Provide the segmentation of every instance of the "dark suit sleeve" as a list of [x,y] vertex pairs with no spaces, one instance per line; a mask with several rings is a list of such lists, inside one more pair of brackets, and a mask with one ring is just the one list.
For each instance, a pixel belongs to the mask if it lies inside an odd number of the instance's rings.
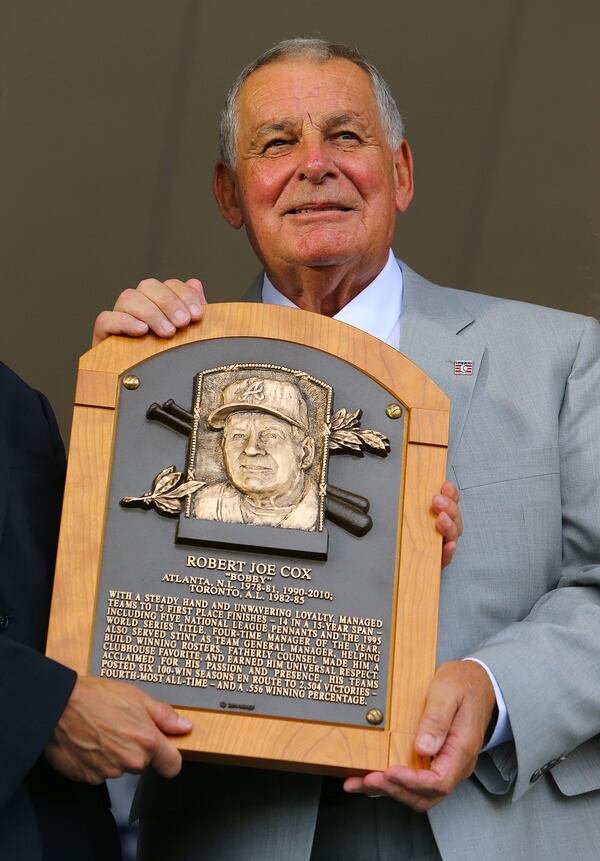
[[41,754],[67,702],[76,679],[75,672],[43,656],[48,618],[65,468],[64,450],[52,411],[46,399],[30,388],[0,363],[0,391],[2,406],[0,413],[0,694],[0,808],[14,795]]
[[47,658],[32,648],[2,637],[0,641],[0,690],[2,694],[2,705],[0,723],[0,808],[8,801],[20,786],[42,752],[68,700],[76,679],[76,674],[71,670]]

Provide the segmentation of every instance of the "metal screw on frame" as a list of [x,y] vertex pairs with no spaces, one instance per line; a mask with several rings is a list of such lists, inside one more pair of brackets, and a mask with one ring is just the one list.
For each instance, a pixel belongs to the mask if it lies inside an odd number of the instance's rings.
[[122,382],[123,386],[129,390],[135,390],[140,387],[141,383],[140,379],[136,375],[128,374],[123,378]]
[[384,718],[383,712],[377,708],[369,709],[366,715],[366,720],[370,723],[374,725],[378,725],[382,723]]
[[392,403],[387,406],[385,410],[386,414],[390,419],[395,420],[400,418],[403,414],[403,409],[401,405],[396,403]]

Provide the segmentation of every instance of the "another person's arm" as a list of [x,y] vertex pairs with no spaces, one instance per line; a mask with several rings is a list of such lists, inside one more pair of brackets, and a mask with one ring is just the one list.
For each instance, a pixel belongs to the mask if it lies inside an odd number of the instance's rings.
[[181,754],[165,735],[182,735],[192,730],[192,723],[181,716],[169,705],[151,697],[132,685],[94,677],[78,677],[69,698],[45,749],[45,757],[52,766],[70,779],[94,784],[119,776],[125,772],[138,773],[151,764],[159,774],[168,778],[174,777],[181,769]]

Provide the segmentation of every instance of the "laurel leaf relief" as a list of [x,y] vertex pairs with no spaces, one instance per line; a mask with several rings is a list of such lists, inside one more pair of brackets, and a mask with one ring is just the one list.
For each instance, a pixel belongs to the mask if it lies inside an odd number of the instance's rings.
[[359,427],[362,414],[362,410],[358,409],[350,413],[347,412],[345,408],[342,408],[336,412],[331,423],[331,431],[348,430],[357,427]]
[[188,496],[205,486],[206,482],[200,481],[189,481],[179,484],[183,473],[177,472],[174,464],[162,470],[155,478],[152,485],[152,490],[139,497],[124,497],[120,503],[124,505],[142,505],[147,508],[153,506],[164,513],[177,514],[181,512],[183,498]]
[[330,424],[329,449],[341,451],[346,450],[362,457],[364,450],[369,449],[377,453],[385,455],[390,451],[389,439],[381,432],[370,429],[360,430],[360,423],[363,412],[359,409],[349,412],[344,407],[336,412]]

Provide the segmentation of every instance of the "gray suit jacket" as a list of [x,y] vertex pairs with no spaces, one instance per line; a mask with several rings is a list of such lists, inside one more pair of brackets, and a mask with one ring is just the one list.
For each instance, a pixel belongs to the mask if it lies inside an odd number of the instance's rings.
[[[591,859],[600,855],[600,641],[600,326],[592,318],[433,285],[401,263],[405,287],[400,348],[448,394],[452,403],[448,474],[460,489],[465,529],[453,561],[442,577],[438,662],[470,655],[481,658],[493,670],[507,703],[514,739],[481,756],[475,773],[428,815],[443,861],[479,861]],[[222,783],[236,793],[241,780],[239,800],[228,799],[228,835],[221,857],[217,840],[206,858],[253,858],[249,842],[237,848],[232,835],[231,805],[249,810],[246,835],[264,858],[308,861],[318,801],[318,778],[268,773],[268,791],[261,792],[256,771],[227,769]],[[138,813],[185,803],[185,787],[203,778],[197,765],[178,783],[179,789],[149,791],[139,799]],[[472,376],[456,376],[453,365],[455,361],[473,361]],[[260,302],[261,275],[246,298]],[[383,841],[380,857],[394,859],[394,848]],[[403,815],[401,806],[386,805],[385,816]]]

